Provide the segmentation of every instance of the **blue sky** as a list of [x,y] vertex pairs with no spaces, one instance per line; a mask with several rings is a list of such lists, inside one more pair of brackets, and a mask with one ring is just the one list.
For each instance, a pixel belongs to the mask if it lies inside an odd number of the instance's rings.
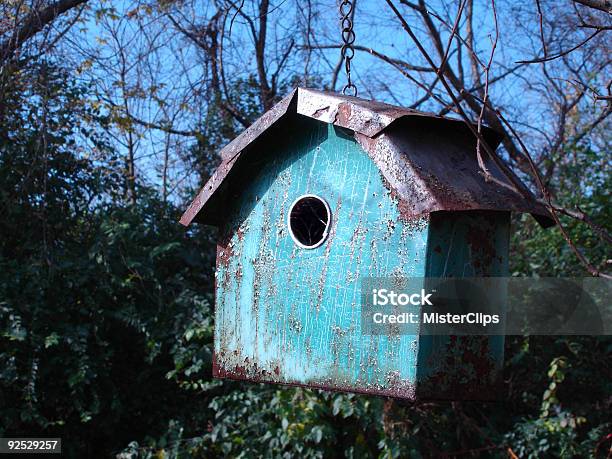
[[[172,118],[174,129],[190,130],[203,118],[206,107],[193,89],[205,71],[202,66],[202,57],[193,45],[172,28],[167,18],[146,14],[146,7],[137,2],[104,0],[93,8],[115,9],[114,19],[106,14],[100,22],[92,14],[80,30],[72,30],[68,47],[79,48],[81,52],[73,55],[76,66],[91,60],[93,67],[85,67],[81,77],[119,102],[121,89],[116,82],[121,61],[117,53],[118,41],[125,45],[129,79],[140,79],[145,90],[156,84],[158,100],[132,98],[130,108],[140,118],[149,121]],[[538,129],[549,130],[550,105],[532,85],[541,77],[541,68],[534,65],[523,67],[491,88],[491,98],[526,134],[527,141],[533,143],[543,142]],[[536,5],[513,1],[496,2],[499,24],[499,39],[490,78],[515,66],[518,60],[532,58],[541,53]],[[356,44],[370,48],[394,58],[418,65],[427,65],[384,1],[359,0],[355,17]],[[389,65],[366,53],[358,51],[352,65],[353,75],[361,96],[409,106],[423,95],[423,91]],[[159,169],[167,146],[173,151],[172,180],[177,189],[197,186],[179,158],[192,143],[194,138],[167,135],[159,130],[140,128],[137,149],[140,176],[152,183],[159,184]],[[269,16],[268,51],[281,56],[291,38],[299,45],[305,44],[306,38],[297,26],[308,12],[308,1],[272,1]],[[256,74],[252,39],[245,21],[237,15],[225,43],[225,69],[228,80],[233,81]],[[318,14],[315,19],[316,31],[310,39],[320,45],[336,45],[340,43],[339,18],[336,1],[324,0],[309,3]],[[488,59],[495,28],[490,1],[476,1],[474,16],[475,41],[482,61]],[[213,3],[194,0],[170,11],[174,19],[185,24],[197,17],[197,23],[204,24],[217,11]],[[319,50],[310,62],[309,71],[327,84],[339,56],[339,49]],[[305,67],[304,55],[296,53],[290,57],[284,76],[302,75]],[[399,7],[424,43],[429,43],[427,35],[415,13],[404,7]],[[447,11],[442,2],[426,2],[432,11],[452,22],[458,5]],[[159,48],[159,52],[142,59],[139,50],[149,45]],[[254,3],[245,1],[244,10],[256,16]],[[430,102],[418,107],[423,110],[437,110],[440,106]],[[555,14],[552,2],[543,2],[546,11]],[[415,77],[430,80],[431,74],[412,73]],[[338,89],[345,83],[345,75],[341,70]],[[446,44],[448,33],[442,25],[442,41]],[[182,99],[171,106],[164,104],[177,98]],[[469,66],[464,53],[463,63],[467,73]],[[269,71],[274,71],[275,61],[270,60]],[[146,65],[132,66],[135,61],[144,61]],[[451,53],[449,61],[454,63],[458,57]],[[439,83],[436,91],[446,95]],[[561,82],[572,92],[572,86]],[[121,144],[121,132],[116,143]]]

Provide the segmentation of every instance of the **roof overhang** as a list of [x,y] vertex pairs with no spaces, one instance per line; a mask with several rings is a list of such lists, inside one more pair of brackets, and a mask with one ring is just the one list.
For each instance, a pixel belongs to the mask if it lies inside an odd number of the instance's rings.
[[[392,126],[411,119],[431,123],[473,136],[468,126],[464,121],[399,107],[383,103],[309,89],[297,88],[262,116],[220,151],[222,162],[201,190],[180,219],[180,223],[186,226],[193,221],[205,223],[218,224],[220,220],[216,215],[207,215],[207,205],[227,179],[242,154],[270,129],[280,124],[284,119],[297,114],[353,131],[361,146],[372,156],[376,156],[377,147],[390,142],[373,142]],[[549,214],[545,207],[537,201],[524,186],[519,193],[509,194],[505,192],[495,200],[488,199],[486,204],[479,205],[479,198],[472,192],[471,206],[460,208],[445,206],[444,202],[453,200],[438,199],[435,205],[417,206],[421,213],[443,210],[465,210],[478,209],[529,212],[545,227],[553,224]],[[485,127],[482,132],[488,144],[495,150],[502,139],[502,135],[493,129]],[[482,188],[480,183],[477,189],[489,194],[497,191],[488,187]],[[385,165],[373,157],[385,177]],[[458,182],[453,189],[461,188],[460,181],[451,176],[454,181]],[[406,187],[399,186],[397,191],[402,199],[401,190]],[[396,154],[394,159],[401,159],[401,155]],[[474,178],[470,177],[469,183],[473,182]]]

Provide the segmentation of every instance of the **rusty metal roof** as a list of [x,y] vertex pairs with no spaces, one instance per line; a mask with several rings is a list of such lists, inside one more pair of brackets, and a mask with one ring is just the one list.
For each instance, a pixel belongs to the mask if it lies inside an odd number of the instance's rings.
[[[527,197],[510,189],[509,181],[491,160],[485,162],[496,181],[506,182],[508,188],[486,180],[480,173],[474,149],[465,149],[466,141],[475,143],[475,138],[463,121],[395,106],[384,103],[309,89],[297,88],[262,116],[220,151],[222,162],[181,217],[180,223],[186,226],[193,221],[218,224],[221,220],[217,209],[208,209],[208,204],[227,178],[240,156],[268,130],[279,125],[286,119],[297,114],[353,131],[357,140],[378,166],[393,196],[398,199],[402,215],[409,218],[436,211],[479,210],[492,210],[526,212],[531,213],[545,227],[553,223],[547,209],[523,190]],[[483,131],[486,140],[494,149],[503,138],[499,133],[487,127]],[[433,141],[445,148],[443,153],[415,145],[419,142]],[[430,138],[421,138],[423,123],[427,125]],[[414,132],[421,140],[410,139]],[[417,125],[421,131],[413,131]]]

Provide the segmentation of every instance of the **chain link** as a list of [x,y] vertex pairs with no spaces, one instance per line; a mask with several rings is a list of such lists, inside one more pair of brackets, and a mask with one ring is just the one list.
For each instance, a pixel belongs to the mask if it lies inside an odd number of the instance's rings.
[[355,53],[353,45],[355,41],[355,34],[353,30],[353,23],[351,18],[353,11],[354,5],[351,0],[341,0],[339,4],[339,8],[341,20],[342,34],[343,45],[341,49],[341,55],[344,60],[347,77],[347,83],[341,92],[345,95],[357,96],[357,87],[352,83],[351,76],[351,61],[353,58]]

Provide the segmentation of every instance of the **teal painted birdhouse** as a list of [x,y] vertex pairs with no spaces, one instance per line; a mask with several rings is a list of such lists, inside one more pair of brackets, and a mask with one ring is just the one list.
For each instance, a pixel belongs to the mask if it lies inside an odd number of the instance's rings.
[[[213,373],[216,377],[285,384],[407,398],[490,398],[503,361],[503,336],[472,337],[426,336],[415,334],[368,335],[362,330],[361,285],[364,278],[431,278],[507,276],[510,212],[529,212],[545,225],[550,222],[546,209],[531,199],[527,189],[516,190],[517,177],[512,180],[484,153],[483,162],[495,180],[486,180],[480,172],[476,152],[476,137],[464,122],[366,100],[299,88],[292,92],[221,151],[222,163],[183,215],[181,224],[202,223],[218,226]],[[501,139],[495,131],[484,127],[484,139],[494,149]]]

